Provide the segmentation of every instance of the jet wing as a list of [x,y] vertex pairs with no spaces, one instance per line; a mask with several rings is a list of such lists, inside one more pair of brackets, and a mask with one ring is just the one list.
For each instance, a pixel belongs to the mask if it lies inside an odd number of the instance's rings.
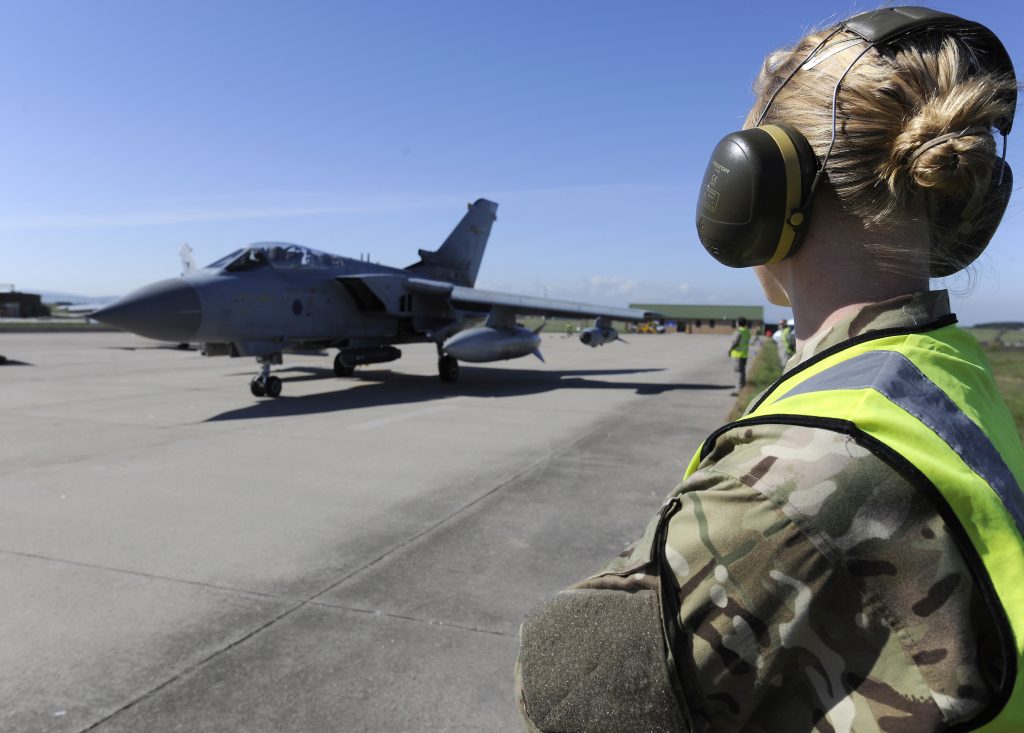
[[411,278],[404,283],[409,291],[447,299],[456,308],[469,311],[488,312],[494,308],[502,308],[518,314],[573,318],[593,317],[632,322],[640,322],[661,317],[660,314],[636,309],[611,307],[592,304],[490,291],[456,285],[440,281]]

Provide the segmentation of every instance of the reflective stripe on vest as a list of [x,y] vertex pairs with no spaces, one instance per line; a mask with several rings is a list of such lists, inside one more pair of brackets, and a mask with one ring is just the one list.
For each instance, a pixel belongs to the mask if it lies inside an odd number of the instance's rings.
[[750,330],[746,327],[738,327],[739,339],[735,347],[730,352],[730,358],[748,358],[750,335]]
[[961,524],[985,570],[1009,624],[1014,648],[1006,651],[1016,667],[1008,671],[1013,691],[1002,690],[1003,707],[976,730],[1024,732],[1024,469],[1024,453],[1013,420],[998,393],[982,350],[971,336],[951,325],[923,333],[902,334],[863,341],[804,363],[784,376],[749,414],[712,436],[691,463],[687,475],[693,472],[722,432],[750,421],[806,424],[834,429],[839,422],[884,445],[914,466],[941,496]]
[[920,421],[957,453],[967,466],[987,482],[996,493],[1013,519],[1019,533],[1024,537],[1024,494],[1007,465],[979,427],[973,423],[941,389],[927,378],[911,361],[897,351],[884,350],[864,353],[839,364],[803,382],[774,400],[775,404],[802,394],[843,389],[850,390],[873,389]]

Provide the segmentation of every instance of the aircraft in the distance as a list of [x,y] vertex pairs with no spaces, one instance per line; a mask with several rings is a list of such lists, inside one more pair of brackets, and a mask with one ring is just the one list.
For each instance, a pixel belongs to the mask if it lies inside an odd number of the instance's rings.
[[581,331],[581,342],[593,347],[619,339],[611,321],[641,322],[655,315],[648,312],[480,290],[473,288],[498,205],[482,198],[476,202],[437,251],[419,250],[420,261],[401,269],[334,255],[287,243],[258,243],[234,252],[201,269],[148,285],[91,314],[92,318],[153,339],[177,342],[201,342],[204,355],[256,356],[261,369],[249,385],[254,396],[278,397],[282,380],[270,374],[272,365],[282,364],[282,352],[338,348],[333,368],[337,376],[351,376],[356,366],[393,361],[402,355],[396,344],[431,342],[437,346],[440,380],[453,383],[459,375],[458,361],[491,362],[534,354],[539,357],[540,334],[516,323],[516,315],[596,318],[594,326]]

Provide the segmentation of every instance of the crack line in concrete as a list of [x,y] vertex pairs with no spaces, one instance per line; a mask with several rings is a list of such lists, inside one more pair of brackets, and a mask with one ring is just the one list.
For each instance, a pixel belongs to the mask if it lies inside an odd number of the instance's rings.
[[260,599],[265,599],[296,603],[300,606],[309,605],[361,614],[378,616],[421,623],[431,626],[445,627],[506,637],[515,636],[506,632],[466,625],[422,618],[382,611],[361,608],[311,599],[298,599],[284,595],[229,587],[214,584],[95,564],[57,558],[31,553],[0,549],[0,555],[5,555],[74,566],[178,584],[190,585],[235,595],[250,596]]
[[[591,430],[564,444],[470,501],[439,520],[386,551],[373,560],[354,570],[312,596],[307,600],[314,601],[349,580],[399,552],[418,540],[440,528],[481,502],[509,486],[530,473],[548,463],[557,456],[566,453],[604,428],[605,421],[602,420]],[[617,421],[621,420],[621,414],[610,419]]]
[[308,601],[307,605],[320,607],[332,610],[340,610],[353,613],[413,622],[441,628],[449,628],[479,633],[506,638],[515,638],[516,634],[502,631],[449,622],[426,619],[389,612],[359,608],[320,601]]
[[176,674],[95,722],[80,731],[80,733],[89,733],[116,716],[140,703],[181,679],[187,676],[215,658],[241,644],[306,605],[305,602],[301,602],[273,618],[220,649],[216,650],[201,660]]
[[229,587],[198,581],[161,575],[139,571],[53,557],[32,553],[0,549],[0,555],[7,555],[110,572],[179,584],[190,585],[234,594],[289,601],[294,599],[271,593]]

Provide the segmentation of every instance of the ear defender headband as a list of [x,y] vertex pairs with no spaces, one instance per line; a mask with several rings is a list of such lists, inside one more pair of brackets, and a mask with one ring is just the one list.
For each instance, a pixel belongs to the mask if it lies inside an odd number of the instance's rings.
[[[841,22],[798,64],[768,100],[754,128],[727,134],[715,147],[705,173],[697,205],[696,222],[700,242],[715,259],[729,267],[746,267],[777,262],[795,253],[806,230],[814,193],[824,174],[836,139],[837,95],[848,72],[872,48],[894,44],[914,35],[962,36],[968,40],[980,68],[1013,76],[1013,65],[1003,45],[992,32],[980,24],[923,7],[895,7],[866,12]],[[814,65],[813,59],[826,43],[843,30],[849,32],[867,44],[837,80],[832,97],[832,138],[820,166],[808,141],[798,130],[783,124],[761,124],[779,92],[803,68]],[[1013,113],[993,123],[1004,139],[1001,166],[994,174],[987,195],[971,197],[962,211],[932,211],[933,222],[951,225],[956,235],[952,240],[961,268],[975,259],[987,246],[1006,208],[1012,186],[1012,174],[1005,160],[1006,140],[1013,122]],[[957,268],[935,266],[930,274],[935,278],[953,273]],[[986,214],[981,225],[973,220],[980,214]],[[1010,109],[1015,109],[1016,95],[1013,91]]]

